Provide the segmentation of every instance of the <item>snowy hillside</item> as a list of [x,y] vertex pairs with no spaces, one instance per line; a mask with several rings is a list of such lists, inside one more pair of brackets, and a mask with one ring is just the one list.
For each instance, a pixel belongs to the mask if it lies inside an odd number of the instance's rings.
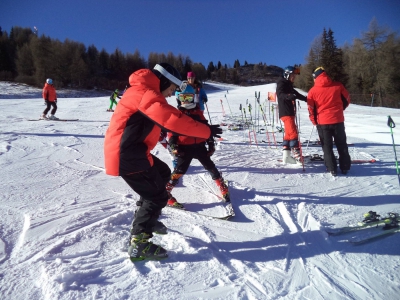
[[[400,110],[351,105],[345,113],[347,134],[352,159],[376,159],[375,163],[354,164],[347,175],[330,176],[321,162],[306,163],[305,167],[282,165],[280,147],[268,142],[264,129],[257,134],[258,145],[249,142],[249,130],[230,131],[224,126],[223,140],[219,142],[213,159],[228,181],[236,216],[229,221],[210,219],[197,213],[217,216],[223,213],[216,197],[211,194],[206,184],[213,182],[198,162],[194,162],[172,194],[187,207],[188,212],[165,207],[160,220],[169,228],[169,234],[152,238],[169,251],[169,258],[162,261],[146,261],[133,264],[122,249],[127,240],[137,195],[119,178],[105,175],[103,168],[103,140],[111,114],[106,111],[110,97],[64,98],[60,90],[57,117],[62,118],[80,118],[77,122],[26,121],[40,116],[45,107],[39,93],[35,99],[25,95],[25,87],[0,83],[0,164],[1,171],[0,192],[0,299],[286,299],[399,299],[400,234],[394,234],[359,245],[347,241],[357,235],[380,232],[381,227],[330,237],[324,229],[353,225],[362,220],[364,213],[373,210],[384,216],[389,212],[400,212],[400,188],[396,173],[390,128],[386,125],[388,114],[399,124],[394,130],[395,143],[400,144]],[[261,91],[261,103],[265,102],[267,92],[275,90],[275,84],[249,87],[226,86],[214,84],[214,88],[208,90],[209,101],[208,106],[212,123],[234,124],[230,114],[241,120],[240,104],[246,107],[246,100],[254,107],[255,91]],[[304,153],[322,154],[321,148],[304,142],[310,138],[313,142],[318,138],[309,120],[306,103],[300,102],[300,127]],[[153,152],[171,166],[170,156],[159,144]],[[275,132],[277,142],[282,140],[282,133]],[[265,129],[261,115],[258,128]],[[268,120],[273,121],[266,105]],[[176,100],[169,98],[173,106]]]

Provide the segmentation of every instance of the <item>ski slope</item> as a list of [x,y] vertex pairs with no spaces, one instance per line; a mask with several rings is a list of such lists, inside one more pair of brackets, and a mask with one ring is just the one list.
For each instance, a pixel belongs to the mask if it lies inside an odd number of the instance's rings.
[[[351,105],[345,112],[345,122],[351,156],[355,159],[376,159],[375,163],[353,165],[349,173],[335,178],[326,173],[323,163],[307,163],[304,173],[301,166],[282,165],[280,146],[268,143],[265,131],[256,134],[258,145],[253,138],[250,144],[248,130],[230,131],[224,126],[223,140],[219,141],[213,159],[228,181],[236,217],[228,221],[210,219],[194,213],[165,208],[160,219],[169,229],[169,234],[152,238],[170,252],[168,260],[131,263],[123,249],[128,237],[137,195],[119,178],[105,175],[103,167],[103,140],[111,115],[107,110],[110,96],[75,98],[59,97],[57,117],[62,118],[79,118],[77,122],[27,121],[40,115],[44,108],[39,89],[33,90],[26,97],[26,86],[0,82],[0,165],[1,171],[0,192],[0,299],[291,299],[399,299],[400,233],[356,246],[348,242],[356,233],[330,237],[323,229],[352,225],[361,220],[364,213],[373,210],[382,215],[392,211],[400,212],[400,188],[396,173],[391,135],[386,123],[388,114],[399,124],[394,130],[394,140],[400,143],[400,111],[395,109],[366,107]],[[242,119],[240,104],[245,107],[246,101],[254,107],[256,91],[261,93],[261,102],[265,103],[267,92],[275,90],[275,84],[249,87],[238,87],[213,84],[208,86],[208,108],[212,123],[234,123],[233,118]],[[174,196],[190,211],[217,216],[223,212],[217,198],[210,193],[201,176],[212,185],[212,181],[198,162],[194,161],[183,179],[173,191]],[[318,139],[308,116],[306,104],[301,101],[299,110],[301,141]],[[153,153],[171,166],[171,161],[167,151],[158,144]],[[308,146],[303,142],[303,152],[313,154],[322,154],[321,148]],[[281,142],[283,134],[275,132],[276,140]],[[259,117],[260,128],[265,128],[264,121]],[[273,121],[267,108],[267,121]],[[271,139],[273,126],[267,126]],[[175,105],[175,99],[169,98],[170,105]],[[368,232],[381,229],[371,227]]]

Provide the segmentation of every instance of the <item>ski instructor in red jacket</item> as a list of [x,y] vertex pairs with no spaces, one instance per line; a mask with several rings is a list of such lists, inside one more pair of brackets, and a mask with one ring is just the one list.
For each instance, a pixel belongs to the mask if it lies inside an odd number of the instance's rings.
[[165,249],[150,242],[153,232],[166,233],[166,227],[157,220],[168,200],[168,194],[165,187],[171,176],[171,171],[168,165],[150,153],[157,143],[162,129],[178,134],[207,139],[211,137],[219,137],[222,131],[219,125],[207,125],[194,120],[167,103],[166,98],[171,96],[177,88],[184,89],[179,72],[172,66],[166,63],[159,63],[152,70],[142,69],[135,72],[129,77],[130,87],[124,94],[113,114],[105,136],[104,151],[106,174],[116,176],[121,176],[126,182],[140,197],[132,226],[128,252],[132,261],[147,259],[159,259],[167,257],[167,253]]
[[350,97],[348,92],[341,83],[332,81],[326,73],[323,67],[319,67],[313,71],[314,85],[307,94],[307,101],[310,121],[316,126],[323,149],[325,166],[332,176],[337,176],[337,164],[333,149],[333,138],[339,155],[339,164],[342,174],[347,174],[351,166],[351,160],[349,155],[344,123],[344,110],[350,105]]

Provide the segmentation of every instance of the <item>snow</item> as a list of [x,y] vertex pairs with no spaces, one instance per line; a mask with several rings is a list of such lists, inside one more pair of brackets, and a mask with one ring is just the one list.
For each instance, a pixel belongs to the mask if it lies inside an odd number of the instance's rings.
[[[0,214],[0,299],[398,299],[400,279],[400,235],[392,235],[356,246],[347,241],[356,233],[330,237],[323,229],[353,225],[362,219],[364,213],[373,210],[384,216],[390,211],[399,212],[400,188],[396,172],[392,139],[387,122],[388,114],[400,125],[400,110],[352,105],[345,111],[347,135],[352,158],[363,159],[375,158],[378,162],[353,165],[349,173],[335,178],[327,173],[322,163],[307,163],[304,173],[301,166],[282,165],[280,148],[260,141],[267,140],[265,132],[257,135],[258,145],[249,144],[249,130],[229,131],[224,126],[223,140],[219,142],[213,160],[229,182],[231,197],[237,215],[229,221],[222,221],[166,207],[160,219],[169,229],[168,235],[155,235],[153,241],[160,244],[170,252],[167,260],[130,263],[125,249],[137,197],[121,178],[105,175],[103,167],[103,139],[112,113],[106,112],[109,96],[87,95],[81,98],[59,96],[57,117],[62,118],[80,118],[77,122],[27,121],[40,115],[44,108],[39,89],[13,84],[0,81],[0,161],[1,173]],[[275,91],[275,84],[247,87],[226,86],[214,83],[207,90],[209,98],[208,109],[213,123],[232,123],[231,114],[241,119],[240,104],[246,107],[246,99],[254,106],[254,93],[260,91],[263,104],[268,91]],[[198,161],[194,162],[172,194],[191,211],[217,216],[224,213],[217,198],[211,194],[201,177],[211,185],[212,181]],[[316,140],[317,136],[309,120],[305,103],[301,101],[300,116],[301,140]],[[170,165],[170,157],[164,148],[158,144],[153,153]],[[303,151],[322,154],[320,147],[307,147],[303,141]],[[400,135],[397,127],[393,129],[395,142],[399,143]],[[282,141],[282,135],[276,132],[277,141]],[[175,99],[169,98],[169,103],[175,105]],[[226,116],[222,114],[221,98]],[[371,228],[368,232],[381,229]]]

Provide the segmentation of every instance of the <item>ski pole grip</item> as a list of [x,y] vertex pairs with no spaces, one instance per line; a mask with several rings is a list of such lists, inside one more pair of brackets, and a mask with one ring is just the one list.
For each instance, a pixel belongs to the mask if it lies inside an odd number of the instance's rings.
[[388,119],[387,125],[391,128],[395,128],[396,125],[395,124],[390,115],[389,114]]

